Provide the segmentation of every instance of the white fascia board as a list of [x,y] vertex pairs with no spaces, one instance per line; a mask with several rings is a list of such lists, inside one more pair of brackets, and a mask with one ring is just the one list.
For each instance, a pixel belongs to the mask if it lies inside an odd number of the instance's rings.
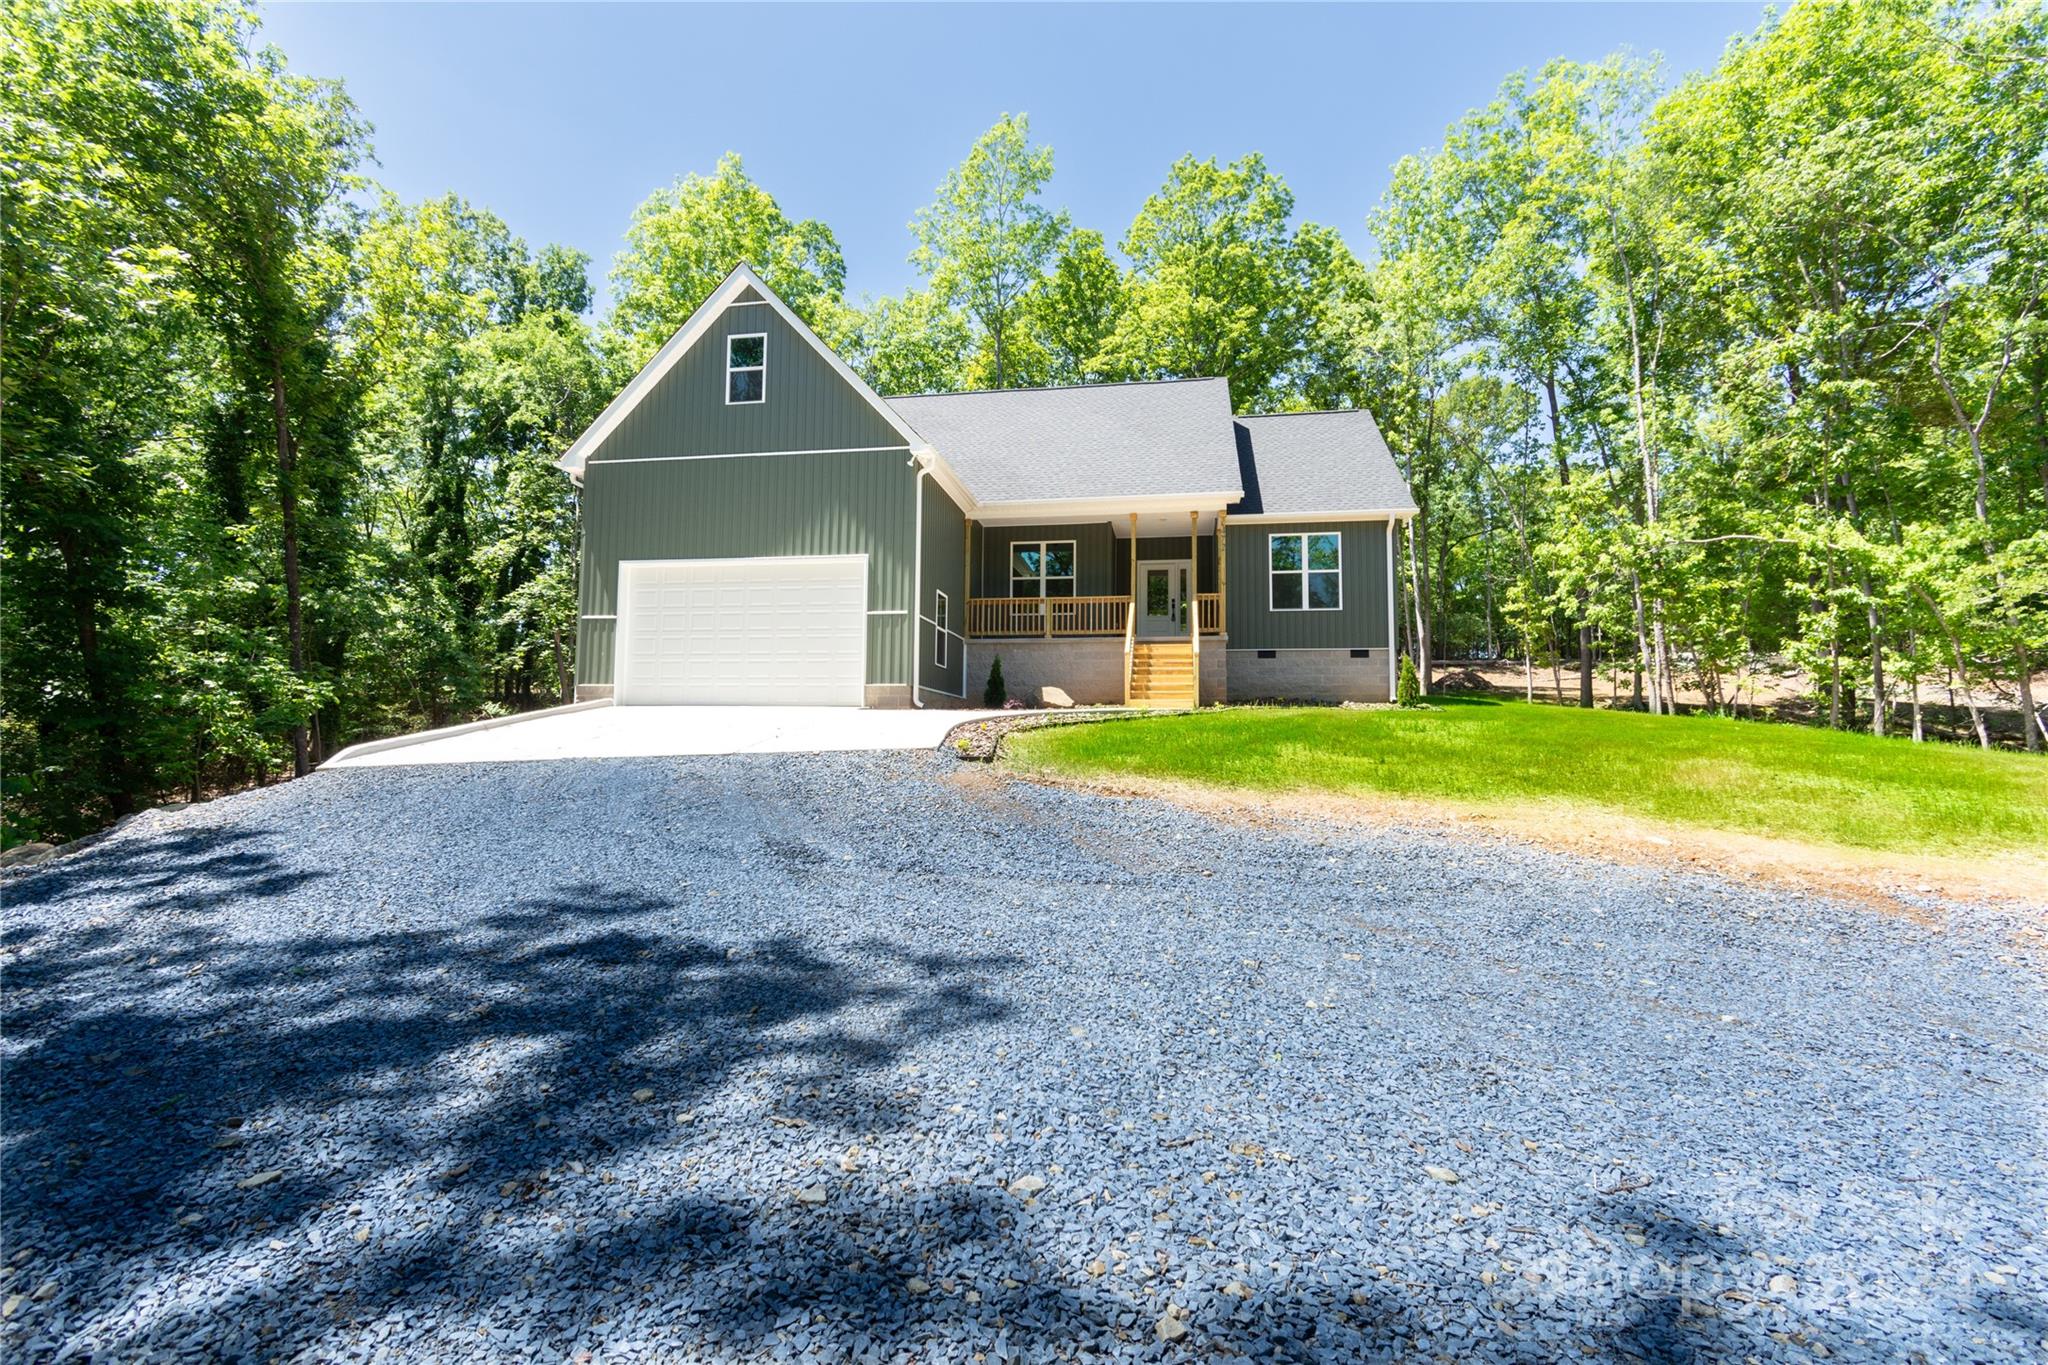
[[1131,513],[1215,512],[1242,498],[1242,490],[1225,490],[1211,493],[1125,496],[1077,499],[982,501],[975,510],[976,519],[991,522],[1002,520],[1017,522],[1085,522],[1126,516]]
[[749,286],[849,384],[913,450],[928,450],[928,444],[897,414],[758,277],[746,263],[737,265],[556,463],[579,482],[587,458],[634,409]]
[[948,495],[965,516],[972,518],[978,515],[978,503],[939,453],[928,445],[920,445],[912,451],[912,462],[928,471],[936,482]]
[[1359,509],[1277,513],[1231,513],[1228,519],[1231,525],[1269,524],[1312,521],[1376,521],[1410,517],[1415,515],[1417,508],[1408,507],[1388,509]]

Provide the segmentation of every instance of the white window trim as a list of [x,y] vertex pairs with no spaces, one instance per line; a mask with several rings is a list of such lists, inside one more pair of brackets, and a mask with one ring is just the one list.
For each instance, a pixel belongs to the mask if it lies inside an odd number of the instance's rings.
[[[1055,580],[1073,582],[1076,591],[1069,596],[1078,596],[1079,562],[1077,539],[1055,539],[1013,540],[1007,543],[1008,555],[1006,560],[1007,582],[1010,588],[1010,597],[1015,598],[1014,583],[1025,581],[1035,581],[1039,584],[1038,598],[1045,599],[1048,576],[1043,572],[1047,549],[1057,544],[1072,547],[1071,561],[1074,572],[1069,575],[1050,576]],[[1041,570],[1035,580],[1017,575],[1014,571],[1016,546],[1038,546]]]
[[[1318,612],[1341,611],[1343,607],[1343,580],[1342,576],[1343,538],[1341,530],[1313,530],[1304,532],[1273,533],[1268,535],[1268,550],[1269,612]],[[1338,597],[1335,606],[1324,607],[1311,604],[1307,588],[1307,576],[1311,573],[1333,573],[1337,575]],[[1335,569],[1310,569],[1306,539],[1316,536],[1333,536],[1337,543],[1337,564]],[[1283,608],[1275,605],[1273,593],[1274,580],[1283,575],[1300,577],[1302,584],[1301,607]],[[1271,553],[1274,543],[1283,538],[1300,542],[1301,570],[1273,570]]]
[[949,665],[947,640],[950,618],[948,595],[943,591],[935,591],[934,616],[932,623],[934,627],[934,646],[933,661],[935,668],[944,669]]
[[[725,399],[728,406],[751,406],[764,404],[766,400],[766,332],[746,333],[726,333],[727,357],[725,371]],[[762,344],[762,363],[755,366],[735,366],[732,362],[732,348],[735,341],[744,339],[759,339]],[[752,400],[735,400],[732,396],[732,376],[736,373],[744,373],[758,372],[761,380],[760,397]]]

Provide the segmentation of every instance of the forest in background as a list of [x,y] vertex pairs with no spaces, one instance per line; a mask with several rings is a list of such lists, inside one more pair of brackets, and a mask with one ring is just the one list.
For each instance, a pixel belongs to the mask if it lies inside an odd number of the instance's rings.
[[2041,4],[1803,3],[1732,42],[1714,70],[1672,85],[1653,62],[1625,56],[1522,73],[1395,171],[1361,259],[1334,229],[1298,220],[1283,175],[1252,151],[1229,163],[1183,156],[1116,241],[1053,208],[1054,159],[1021,114],[998,119],[909,222],[921,286],[899,297],[848,299],[843,254],[825,222],[791,220],[735,154],[657,190],[632,214],[601,305],[582,253],[529,243],[487,209],[453,195],[405,204],[369,180],[370,129],[339,84],[295,74],[243,9],[211,3],[7,0],[0,56],[0,272],[0,835],[72,837],[145,804],[293,775],[356,739],[556,702],[573,674],[576,499],[552,460],[737,261],[746,260],[883,393],[1222,375],[1242,412],[1362,405],[1374,411],[1422,507],[1404,544],[1403,646],[1422,659],[1509,659],[1590,705],[1599,669],[1649,711],[1675,711],[1682,690],[1732,712],[1764,668],[1796,667],[1817,724],[1923,737],[1923,708],[1953,699],[1969,740],[1994,742],[1986,700],[2001,698],[2030,750],[2048,733],[2030,677],[2048,648],[2048,23]]

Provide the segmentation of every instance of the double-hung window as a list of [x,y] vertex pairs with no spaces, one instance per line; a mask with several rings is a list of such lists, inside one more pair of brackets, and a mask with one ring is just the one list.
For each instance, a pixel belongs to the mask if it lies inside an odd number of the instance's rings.
[[934,630],[933,643],[933,665],[944,670],[948,665],[948,615],[949,601],[946,593],[940,591],[935,593],[934,609],[932,621]]
[[1270,604],[1274,611],[1341,609],[1341,537],[1335,532],[1273,534],[1269,536]]
[[765,403],[765,334],[732,334],[727,337],[726,400],[729,405]]
[[1053,541],[1011,541],[1010,596],[1014,598],[1045,597],[1072,597],[1076,595],[1076,542],[1071,540]]

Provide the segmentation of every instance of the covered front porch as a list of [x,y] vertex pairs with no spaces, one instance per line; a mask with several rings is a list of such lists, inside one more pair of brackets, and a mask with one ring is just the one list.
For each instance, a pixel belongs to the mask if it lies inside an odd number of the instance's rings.
[[[1224,510],[1219,509],[1133,513],[1084,521],[982,520],[968,523],[966,543],[968,595],[964,633],[969,641],[1121,641],[1121,701],[1130,705],[1194,706],[1204,694],[1216,694],[1223,675],[1223,650],[1214,646],[1226,637],[1228,573]],[[1210,640],[1210,687],[1203,686],[1203,643]]]

